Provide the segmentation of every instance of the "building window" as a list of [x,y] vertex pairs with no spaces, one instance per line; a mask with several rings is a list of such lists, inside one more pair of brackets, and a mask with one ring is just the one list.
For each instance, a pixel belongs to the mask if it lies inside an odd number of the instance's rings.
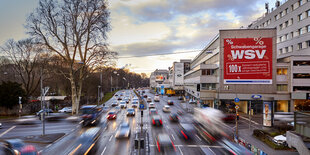
[[283,53],[283,49],[279,49],[279,54],[282,54]]
[[298,78],[306,79],[310,79],[310,73],[295,73],[297,74],[293,74],[293,78],[297,79]]
[[287,75],[287,68],[278,68],[277,71],[277,75]]
[[307,47],[310,47],[310,40],[308,40],[307,42],[306,40]]
[[285,52],[289,52],[288,47],[285,47]]
[[298,35],[302,35],[302,28],[301,28],[299,29],[298,30]]
[[288,14],[288,8],[285,9],[285,14]]
[[310,9],[306,11],[307,13],[307,17],[310,17]]
[[293,66],[310,66],[310,61],[293,61]]
[[308,25],[307,28],[307,32],[310,32],[310,25]]
[[283,24],[280,24],[279,27],[280,30],[284,29],[283,28]]
[[294,38],[294,32],[289,33],[291,34],[291,38]]
[[202,75],[213,75],[215,72],[215,70],[211,69],[203,69],[202,71]]
[[310,91],[310,87],[308,86],[294,86],[293,89],[295,91]]
[[287,41],[289,38],[290,40],[289,35],[289,34],[286,34],[285,36]]
[[288,26],[289,22],[287,20],[285,23],[285,27],[288,27],[289,25]]
[[277,84],[277,91],[288,91],[288,87],[287,84]]
[[214,83],[202,83],[201,85],[202,89],[207,90],[215,90],[216,88],[216,84]]
[[298,21],[301,21],[303,18],[302,14],[299,14],[298,17]]
[[299,0],[299,6],[303,5],[303,0]]
[[297,51],[298,50],[302,49],[302,43],[298,43],[297,47]]

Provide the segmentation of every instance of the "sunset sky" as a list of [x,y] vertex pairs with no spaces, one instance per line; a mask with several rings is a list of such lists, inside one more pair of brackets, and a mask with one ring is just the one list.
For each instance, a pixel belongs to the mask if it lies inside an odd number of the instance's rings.
[[[110,45],[110,49],[119,52],[119,58],[117,62],[117,67],[122,67],[128,64],[130,71],[139,73],[144,72],[148,74],[156,69],[167,69],[173,62],[182,59],[192,59],[199,53],[218,32],[219,29],[225,29],[245,27],[262,15],[265,11],[265,2],[269,2],[271,8],[274,6],[275,0],[178,0],[109,0],[109,7],[111,14],[110,18],[112,30],[108,34],[109,37],[107,41]],[[7,40],[11,38],[19,40],[27,37],[26,30],[23,26],[25,24],[26,18],[37,6],[38,0],[0,0],[0,45],[3,45]]]

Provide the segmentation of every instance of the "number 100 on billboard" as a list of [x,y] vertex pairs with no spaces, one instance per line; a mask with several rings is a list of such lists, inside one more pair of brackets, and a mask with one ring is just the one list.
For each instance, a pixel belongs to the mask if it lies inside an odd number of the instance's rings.
[[272,38],[224,38],[224,65],[223,69],[224,73],[224,84],[272,84],[272,53],[273,55],[272,46]]

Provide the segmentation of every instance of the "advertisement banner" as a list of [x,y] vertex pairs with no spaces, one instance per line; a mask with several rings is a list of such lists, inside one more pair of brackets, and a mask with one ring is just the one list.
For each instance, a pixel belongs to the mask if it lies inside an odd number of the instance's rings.
[[264,101],[263,104],[263,125],[268,127],[272,126],[272,102]]
[[223,67],[224,73],[224,84],[272,84],[272,58],[273,54],[272,47],[273,47],[272,42],[272,38],[224,38],[224,60]]
[[175,81],[174,80],[174,85],[183,85],[184,83],[183,81],[184,67],[183,63],[175,63],[174,68],[175,66],[175,72],[174,79]]

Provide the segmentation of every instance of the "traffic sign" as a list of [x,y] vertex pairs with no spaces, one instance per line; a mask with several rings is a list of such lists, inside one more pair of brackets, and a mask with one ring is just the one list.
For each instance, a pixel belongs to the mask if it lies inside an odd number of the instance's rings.
[[239,98],[235,98],[234,100],[235,102],[239,102],[241,100]]
[[144,104],[140,104],[139,108],[142,109],[144,109]]
[[239,107],[238,104],[237,106],[236,104],[235,109],[237,109],[238,111]]

